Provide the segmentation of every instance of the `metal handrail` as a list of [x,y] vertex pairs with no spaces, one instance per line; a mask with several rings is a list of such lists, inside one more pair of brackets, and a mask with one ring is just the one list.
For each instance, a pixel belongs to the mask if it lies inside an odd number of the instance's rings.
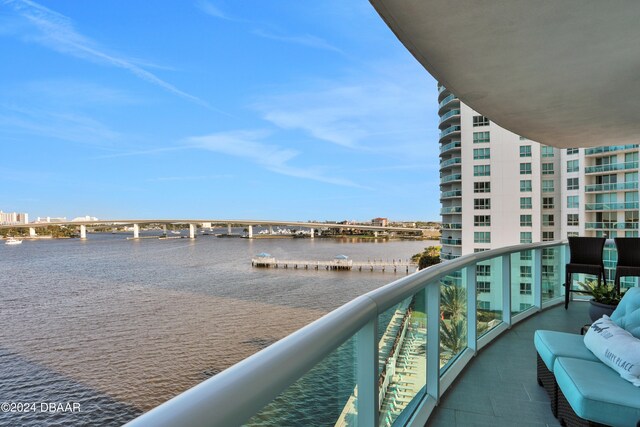
[[551,248],[566,244],[566,241],[548,242],[516,245],[467,255],[424,269],[356,298],[319,319],[233,366],[162,404],[128,423],[128,427],[159,426],[175,426],[240,425],[274,399],[283,391],[346,341],[355,335],[373,319],[405,299],[430,286],[437,286],[442,278],[464,268],[485,261],[528,250]]

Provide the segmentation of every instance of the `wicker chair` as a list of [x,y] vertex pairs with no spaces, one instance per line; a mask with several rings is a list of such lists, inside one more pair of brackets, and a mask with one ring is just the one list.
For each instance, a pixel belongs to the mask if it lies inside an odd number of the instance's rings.
[[614,238],[618,254],[618,258],[614,282],[615,287],[618,292],[620,291],[620,277],[633,276],[640,277],[640,238]]
[[583,290],[571,290],[571,281],[573,273],[579,273],[595,275],[598,277],[598,286],[601,286],[601,277],[606,285],[605,272],[603,258],[603,249],[607,238],[591,237],[568,237],[571,256],[570,262],[566,266],[565,297],[565,310],[568,306],[570,297],[570,292],[578,292],[585,293]]

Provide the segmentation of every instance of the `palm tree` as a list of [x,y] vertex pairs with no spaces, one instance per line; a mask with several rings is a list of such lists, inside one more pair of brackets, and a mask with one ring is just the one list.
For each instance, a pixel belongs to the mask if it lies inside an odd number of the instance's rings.
[[440,303],[442,314],[445,319],[458,320],[463,320],[466,316],[466,290],[453,284],[446,284],[441,286],[441,299]]
[[442,361],[447,361],[454,357],[464,349],[467,345],[467,334],[466,321],[463,319],[454,319],[449,323],[442,321],[440,329],[440,357]]

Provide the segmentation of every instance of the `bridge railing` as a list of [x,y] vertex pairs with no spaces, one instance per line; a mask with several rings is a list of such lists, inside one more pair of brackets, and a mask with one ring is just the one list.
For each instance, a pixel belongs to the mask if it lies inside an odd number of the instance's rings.
[[[509,327],[544,308],[564,301],[562,284],[568,249],[564,242],[547,242],[513,246],[464,256],[423,270],[359,297],[250,357],[131,421],[128,426],[191,426],[284,425],[310,423],[370,426],[398,424],[403,425],[423,425],[439,399],[475,353]],[[398,308],[409,306],[411,310],[402,350],[385,347],[380,339]]]

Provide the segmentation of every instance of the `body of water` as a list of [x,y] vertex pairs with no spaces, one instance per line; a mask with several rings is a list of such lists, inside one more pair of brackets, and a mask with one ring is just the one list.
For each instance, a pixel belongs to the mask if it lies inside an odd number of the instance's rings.
[[120,425],[254,353],[354,298],[403,276],[404,272],[358,272],[252,268],[250,260],[256,253],[267,252],[279,259],[299,259],[328,260],[339,254],[346,254],[356,261],[372,259],[406,259],[436,241],[356,241],[329,239],[247,239],[201,236],[197,239],[127,240],[127,234],[90,234],[88,239],[26,241],[16,246],[0,246],[0,402],[80,404],[80,412],[43,412],[40,407],[22,413],[0,412],[0,425]]

